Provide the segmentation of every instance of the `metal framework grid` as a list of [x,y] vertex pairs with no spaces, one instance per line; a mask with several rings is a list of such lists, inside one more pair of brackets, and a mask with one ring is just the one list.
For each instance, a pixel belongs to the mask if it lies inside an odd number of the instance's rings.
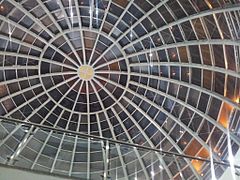
[[[233,154],[237,153],[240,143],[239,124],[240,112],[239,100],[240,94],[239,52],[240,36],[240,1],[206,0],[195,1],[189,0],[87,0],[1,0],[0,8],[0,115],[53,127],[140,145],[167,151],[209,159],[211,154],[215,161],[227,160],[229,151],[226,145],[230,136]],[[180,163],[167,159],[164,155],[138,151],[137,149],[127,152],[116,145],[116,155],[108,158],[109,154],[104,143],[100,143],[100,147],[93,147],[91,140],[82,142],[78,136],[70,137],[64,133],[60,135],[32,127],[26,130],[20,125],[13,126],[1,122],[0,131],[0,162],[19,166],[77,177],[85,177],[89,179],[96,179],[108,169],[109,174],[120,179],[149,179],[161,177],[165,179],[211,179],[210,165],[186,159]],[[219,178],[225,170],[224,166],[215,166],[216,174]],[[107,161],[112,162],[110,167],[106,167]]]

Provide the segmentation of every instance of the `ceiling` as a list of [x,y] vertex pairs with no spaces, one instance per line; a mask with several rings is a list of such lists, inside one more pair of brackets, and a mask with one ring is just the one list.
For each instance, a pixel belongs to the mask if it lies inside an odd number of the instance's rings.
[[[240,22],[240,0],[234,0],[83,0],[0,0],[0,115],[7,117],[57,128],[136,144],[171,152],[205,158],[212,158],[217,161],[227,160],[229,153],[229,141],[233,155],[238,151],[240,144],[240,108],[239,104],[240,92]],[[186,159],[177,160],[163,155],[131,148],[127,150],[113,143],[110,148],[112,153],[106,151],[106,144],[83,139],[77,136],[31,127],[26,129],[20,125],[1,123],[0,130],[0,162],[9,163],[9,157],[18,161],[10,163],[32,169],[76,177],[85,177],[97,180],[107,167],[109,176],[125,179],[148,179],[161,177],[165,179],[211,179],[210,165],[202,162]],[[215,166],[216,176],[220,178],[226,167]],[[108,155],[109,159],[103,159]]]

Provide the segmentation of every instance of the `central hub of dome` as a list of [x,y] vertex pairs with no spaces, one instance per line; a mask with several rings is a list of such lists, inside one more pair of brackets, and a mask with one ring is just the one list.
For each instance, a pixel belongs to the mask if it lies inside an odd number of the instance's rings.
[[91,66],[87,65],[82,65],[81,67],[80,65],[79,72],[79,77],[84,80],[91,80],[93,78],[94,74],[94,70]]

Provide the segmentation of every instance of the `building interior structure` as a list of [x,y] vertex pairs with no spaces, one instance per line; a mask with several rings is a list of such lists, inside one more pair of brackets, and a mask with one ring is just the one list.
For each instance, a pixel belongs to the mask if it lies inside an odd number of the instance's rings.
[[[3,174],[14,175],[9,171],[26,172],[26,176],[33,177],[33,173],[38,174],[41,179],[61,178],[66,179],[99,180],[193,180],[240,179],[240,10],[240,0],[0,0],[0,180],[8,180]],[[19,180],[21,173],[15,173]]]

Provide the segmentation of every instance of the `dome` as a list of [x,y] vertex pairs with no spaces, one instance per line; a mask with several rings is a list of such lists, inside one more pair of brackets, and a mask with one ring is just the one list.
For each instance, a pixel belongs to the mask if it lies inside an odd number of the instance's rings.
[[[12,165],[29,169],[79,178],[96,179],[110,177],[114,179],[176,179],[209,179],[213,176],[210,162],[217,161],[213,169],[217,178],[221,177],[227,167],[220,163],[227,163],[230,156],[236,154],[240,145],[240,75],[239,71],[240,55],[240,0],[74,0],[0,0],[0,115],[3,120],[0,124],[0,163]],[[197,158],[205,159],[210,161],[201,161]],[[170,156],[167,152],[175,154]]]

